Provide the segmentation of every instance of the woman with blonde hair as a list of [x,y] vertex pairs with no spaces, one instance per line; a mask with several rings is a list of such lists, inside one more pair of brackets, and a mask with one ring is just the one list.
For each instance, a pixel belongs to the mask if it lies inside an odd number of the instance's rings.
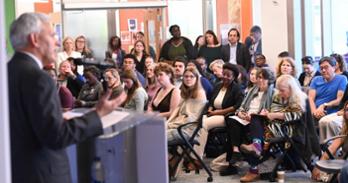
[[64,38],[62,43],[63,49],[63,51],[58,53],[57,56],[56,69],[60,64],[60,63],[70,57],[75,58],[80,58],[82,53],[75,51],[75,43],[73,38],[68,36]]
[[81,52],[82,57],[87,58],[93,58],[93,55],[91,50],[89,49],[86,37],[82,35],[78,36],[75,40],[75,51],[79,52],[80,54]]
[[[276,82],[276,91],[272,98],[272,103],[269,110],[262,110],[259,114],[264,116],[264,120],[254,120],[252,117],[249,129],[250,129],[250,135],[252,139],[252,143],[248,145],[244,144],[240,146],[241,151],[247,154],[249,154],[256,158],[260,158],[262,150],[268,150],[269,144],[266,140],[275,137],[283,137],[282,132],[278,129],[283,129],[280,125],[284,122],[291,121],[295,121],[300,119],[304,114],[306,107],[306,102],[307,96],[301,89],[297,81],[293,76],[286,74],[279,76]],[[257,165],[255,159],[251,158],[247,160],[251,166],[247,174],[240,178],[240,182],[251,182],[256,181],[259,177]],[[286,131],[291,138],[295,133],[294,125],[286,126]]]
[[282,75],[287,74],[292,76],[296,78],[297,72],[295,64],[295,61],[290,57],[282,57],[278,63],[276,70],[276,76],[277,78],[281,76]]

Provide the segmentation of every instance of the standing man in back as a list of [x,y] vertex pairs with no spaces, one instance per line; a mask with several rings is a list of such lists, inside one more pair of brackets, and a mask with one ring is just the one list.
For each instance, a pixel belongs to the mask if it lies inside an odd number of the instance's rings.
[[33,13],[24,13],[12,23],[10,31],[10,39],[15,52],[8,64],[8,73],[10,116],[11,152],[12,168],[12,183],[71,183],[71,178],[68,157],[64,148],[72,144],[78,143],[91,137],[94,137],[103,133],[101,118],[109,113],[122,103],[125,97],[125,93],[113,100],[109,100],[110,91],[100,100],[95,109],[81,117],[64,121],[62,114],[61,105],[59,100],[54,82],[46,72],[42,70],[43,66],[52,64],[57,60],[56,49],[58,45],[55,33],[52,28],[47,16],[43,14]]
[[262,39],[261,41],[262,34],[261,29],[259,26],[255,25],[250,29],[250,36],[246,38],[246,39],[245,43],[247,48],[249,51],[251,58],[252,65],[253,64],[255,64],[255,61],[256,55],[261,54],[262,54]]

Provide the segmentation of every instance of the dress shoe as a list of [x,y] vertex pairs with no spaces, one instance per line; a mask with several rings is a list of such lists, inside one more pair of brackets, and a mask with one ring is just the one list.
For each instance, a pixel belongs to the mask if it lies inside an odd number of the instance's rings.
[[261,155],[261,151],[255,147],[256,146],[252,143],[253,144],[245,145],[247,144],[242,144],[240,147],[241,151],[247,154],[250,154],[254,156],[255,157],[259,158]]
[[238,170],[237,167],[233,166],[235,165],[229,164],[229,166],[225,169],[219,172],[220,176],[226,176],[238,174]]
[[259,174],[253,173],[248,171],[247,174],[240,178],[240,182],[253,182],[259,180],[260,177]]
[[193,160],[193,162],[190,162],[186,164],[186,166],[187,170],[192,171],[193,170],[202,169],[203,167],[201,163],[199,163],[201,162],[197,160]]

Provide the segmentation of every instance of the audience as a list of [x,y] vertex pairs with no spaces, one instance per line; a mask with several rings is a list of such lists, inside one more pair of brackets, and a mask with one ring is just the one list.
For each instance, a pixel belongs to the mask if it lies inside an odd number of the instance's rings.
[[136,111],[137,112],[144,112],[147,106],[148,96],[145,90],[141,85],[137,78],[136,74],[132,71],[131,70],[127,70],[123,72],[121,77],[124,84],[124,88],[127,94],[127,97],[125,102],[124,103],[124,108]]
[[227,45],[223,45],[221,49],[222,53],[222,59],[226,62],[232,63],[233,64],[237,64],[243,66],[246,71],[249,71],[251,67],[251,60],[249,52],[245,45],[239,42],[240,40],[240,34],[237,28],[231,28],[228,33],[228,39],[229,43]]
[[130,54],[126,54],[124,57],[123,66],[123,72],[128,71],[136,72],[135,73],[137,77],[137,78],[143,87],[147,86],[146,85],[146,82],[144,77],[140,72],[136,70],[136,65],[135,60],[137,59],[133,56],[135,55]]
[[103,89],[102,85],[99,81],[100,73],[99,69],[94,66],[89,66],[84,69],[84,77],[86,78],[86,82],[82,87],[76,101],[75,102],[75,107],[94,107],[97,103],[103,93]]
[[179,88],[180,88],[181,84],[182,84],[183,76],[185,69],[187,61],[184,57],[179,56],[175,58],[174,62],[173,66],[174,64],[174,82],[176,87]]
[[230,63],[225,63],[223,66],[223,78],[222,82],[217,85],[214,89],[212,96],[209,102],[209,106],[208,110],[206,114],[203,118],[203,127],[199,139],[200,146],[196,146],[198,154],[203,157],[205,147],[208,135],[209,130],[216,127],[225,127],[225,117],[235,112],[239,107],[243,99],[244,94],[242,90],[240,85],[236,82],[239,72],[237,66]]
[[261,38],[262,34],[261,29],[259,26],[255,25],[250,29],[250,36],[246,38],[245,42],[247,49],[248,49],[251,56],[251,60],[252,64],[255,64],[255,59],[257,54],[262,54],[262,42]]
[[65,37],[62,43],[63,47],[63,51],[58,53],[57,56],[57,60],[55,68],[56,67],[57,69],[61,62],[62,62],[68,58],[71,57],[76,58],[80,58],[82,53],[75,51],[74,52],[75,46],[73,38],[69,37]]
[[115,98],[121,94],[123,90],[122,83],[121,85],[121,80],[118,71],[114,68],[109,68],[104,71],[104,79],[106,82],[107,90],[111,90],[112,92],[110,97],[111,99]]
[[226,118],[227,142],[227,154],[226,159],[229,163],[229,166],[224,170],[219,173],[223,176],[235,174],[238,172],[235,164],[242,159],[242,155],[239,150],[239,146],[246,140],[245,134],[249,134],[249,126],[251,119],[251,115],[258,114],[262,111],[270,108],[272,102],[272,98],[274,91],[273,89],[274,77],[273,73],[269,70],[264,68],[258,71],[256,75],[257,83],[249,91],[246,95],[240,107],[236,110],[235,115],[230,116]]
[[339,103],[342,99],[347,84],[347,80],[345,76],[335,74],[336,60],[332,57],[323,57],[319,62],[321,75],[314,78],[311,83],[308,95],[311,111],[314,117],[318,120],[324,116],[338,111],[338,107]]
[[262,54],[259,54],[255,55],[255,67],[263,68],[265,67],[269,67],[269,66],[266,62],[266,57]]
[[152,105],[151,106],[150,111],[156,111],[160,112],[159,115],[163,117],[168,118],[170,115],[178,105],[180,98],[180,90],[174,86],[174,71],[172,67],[168,64],[164,63],[159,63],[155,68],[155,74],[158,82],[161,86],[161,87],[156,94],[153,99]]
[[74,100],[73,96],[70,91],[69,89],[64,86],[60,85],[57,81],[57,74],[55,69],[53,68],[44,68],[45,71],[49,74],[56,84],[59,97],[63,113],[64,112],[71,110],[73,108]]
[[[192,67],[188,67],[184,72],[184,76],[183,83],[180,88],[181,92],[180,91],[181,98],[180,102],[167,121],[167,134],[168,142],[174,141],[180,138],[177,128],[181,125],[190,122],[196,122],[207,101],[206,98],[205,93],[199,82],[199,75],[197,70]],[[189,138],[195,128],[191,126],[189,126],[183,129],[183,133],[186,138]],[[171,167],[170,176],[175,178],[179,169],[182,168],[179,166],[177,167]],[[172,161],[177,161],[177,158],[173,157]],[[176,163],[172,162],[169,165]]]
[[156,53],[154,48],[150,45],[148,45],[148,41],[147,43],[145,39],[145,35],[142,31],[138,31],[135,36],[136,39],[134,40],[138,41],[139,40],[144,42],[145,44],[146,42],[146,46],[144,47],[149,48],[144,50],[148,53],[149,53],[150,56],[155,59],[156,57]]
[[302,63],[303,71],[300,75],[299,77],[299,81],[300,85],[304,88],[309,88],[310,84],[312,80],[315,76],[320,76],[320,72],[315,70],[314,66],[314,62],[312,57],[310,56],[306,56],[301,59]]
[[281,76],[282,75],[287,74],[292,76],[296,78],[297,78],[297,71],[294,60],[290,57],[284,57],[280,59],[277,66],[276,71],[277,78]]
[[197,57],[195,61],[197,66],[198,65],[201,69],[202,73],[201,74],[210,81],[212,85],[215,85],[215,81],[216,79],[214,75],[210,72],[207,70],[207,66],[206,61],[204,57]]
[[[278,130],[281,129],[280,124],[285,121],[292,121],[300,119],[303,114],[305,110],[305,102],[307,97],[305,93],[303,93],[296,80],[293,76],[285,74],[277,78],[276,84],[277,89],[272,99],[272,102],[269,110],[265,109],[259,112],[259,114],[264,116],[265,120],[254,120],[251,117],[250,130],[250,135],[252,138],[252,144],[247,145],[243,143],[240,147],[241,151],[252,156],[248,159],[248,162],[251,166],[247,174],[240,178],[240,182],[251,182],[255,181],[259,179],[257,164],[257,159],[251,158],[253,157],[257,158],[261,156],[261,151],[268,151],[268,145],[267,139],[274,137],[282,137],[281,132]],[[292,125],[288,125],[290,126],[286,126],[290,138],[293,134],[294,130]]]
[[201,47],[198,53],[199,58],[200,57],[204,57],[207,63],[207,65],[210,65],[211,62],[217,59],[221,59],[222,58],[221,45],[219,42],[217,37],[213,31],[209,30],[205,32],[205,42],[206,44]]
[[72,57],[69,57],[68,60],[62,61],[59,67],[58,83],[63,86],[67,87],[71,92],[74,97],[77,98],[79,94],[81,89],[85,82],[85,78],[78,73],[77,70],[76,66]]
[[131,52],[131,54],[135,57],[136,69],[139,72],[143,74],[145,71],[145,60],[147,56],[145,43],[143,41],[139,40],[137,40],[134,44],[134,48]]
[[108,49],[105,53],[105,60],[108,62],[113,64],[117,69],[122,68],[125,52],[122,48],[121,39],[117,36],[112,36],[109,40],[108,45]]
[[256,87],[257,81],[257,73],[263,68],[254,67],[250,70],[249,77],[249,78],[246,89],[245,88],[245,93],[248,93],[250,89],[254,87],[255,85]]
[[160,83],[158,82],[154,71],[155,71],[156,64],[154,62],[146,67],[146,85],[145,89],[148,95],[149,100],[148,105],[148,109],[149,109],[151,105],[156,94],[161,87]]
[[[348,103],[347,101],[344,105],[343,110],[343,118],[342,129],[340,133],[342,135],[348,135]],[[331,153],[332,154],[336,154],[336,153],[341,146],[345,143],[347,143],[347,137],[343,137],[345,138],[340,138],[333,140],[333,141],[328,148]],[[322,181],[320,171],[317,167],[313,167],[315,168],[312,171],[312,179],[316,181]],[[328,160],[329,158],[328,154],[325,152],[323,152],[322,157],[321,155],[320,160]],[[347,176],[347,168],[343,168],[342,171],[344,174],[344,176]],[[347,177],[343,178],[346,179]]]
[[336,59],[337,64],[336,66],[335,73],[338,74],[346,76],[348,80],[348,75],[346,63],[342,56],[342,55],[335,53],[333,54],[330,55],[330,56]]
[[170,34],[171,32],[172,38],[164,43],[161,49],[160,53],[159,60],[172,60],[172,61],[178,56],[186,57],[188,59],[194,59],[196,56],[191,40],[185,37],[181,36],[180,26],[176,25],[171,25],[169,29]]
[[215,76],[216,79],[215,84],[216,85],[220,83],[221,80],[222,82],[223,76],[223,69],[224,61],[221,59],[216,59],[218,60],[214,60],[209,66],[209,69],[212,71]]
[[199,35],[196,39],[195,41],[194,48],[197,54],[199,52],[200,48],[206,44],[205,41],[205,37],[203,35]]
[[90,50],[88,46],[87,39],[82,35],[78,36],[75,40],[75,51],[79,52],[83,58],[93,58],[93,54],[91,50]]

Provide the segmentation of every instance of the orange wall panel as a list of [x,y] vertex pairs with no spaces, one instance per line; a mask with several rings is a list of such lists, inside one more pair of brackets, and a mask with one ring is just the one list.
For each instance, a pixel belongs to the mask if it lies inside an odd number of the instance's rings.
[[243,42],[248,35],[249,35],[249,31],[253,24],[252,7],[252,0],[242,0],[241,7],[241,39]]
[[52,0],[50,0],[46,3],[34,3],[34,8],[35,12],[39,12],[49,14],[53,12],[53,9]]

